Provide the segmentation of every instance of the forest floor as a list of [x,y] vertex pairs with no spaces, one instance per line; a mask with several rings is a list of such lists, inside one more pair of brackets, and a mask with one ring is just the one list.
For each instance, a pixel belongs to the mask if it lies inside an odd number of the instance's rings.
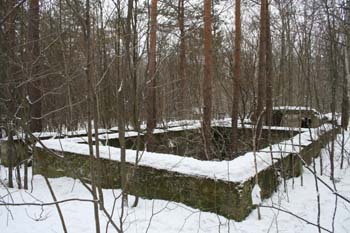
[[[221,232],[236,232],[243,233],[276,232],[295,233],[305,232],[309,233],[318,232],[318,228],[301,220],[296,217],[278,210],[269,208],[261,208],[262,219],[258,220],[256,209],[243,222],[237,222],[212,213],[197,210],[183,204],[161,200],[147,200],[140,198],[138,206],[134,208],[127,207],[122,220],[125,232],[137,233],[150,232],[164,233]],[[40,233],[63,232],[60,220],[55,206],[5,206],[4,203],[37,203],[53,201],[47,186],[43,177],[39,175],[34,176],[29,191],[5,188],[4,184],[7,183],[7,168],[0,166],[0,233]],[[272,206],[288,211],[313,223],[317,224],[318,209],[314,175],[309,171],[305,169],[302,177],[288,180],[285,186],[281,183],[277,192],[270,198],[263,201],[262,206]],[[335,194],[318,181],[320,198],[320,225],[332,232],[350,232],[350,204],[338,198],[336,206]],[[67,227],[68,232],[81,233],[95,232],[93,205],[88,202],[73,201],[60,204]],[[345,133],[345,151],[347,157],[344,162],[344,168],[340,170],[341,144],[341,134],[335,144],[335,180],[338,193],[350,199],[350,166],[349,162],[350,142],[350,133]],[[74,198],[91,199],[91,194],[79,181],[66,177],[49,179],[58,200],[62,200]],[[119,226],[121,209],[120,190],[104,189],[105,207],[111,212],[115,203],[113,219]],[[323,175],[319,177],[333,188],[333,185],[329,178],[330,171],[329,154],[325,148],[321,153],[323,165]],[[100,211],[101,232],[116,232],[104,214]],[[318,174],[320,169],[320,158],[316,158],[315,165]],[[129,197],[130,207],[134,201],[134,196]],[[303,186],[300,185],[303,179]]]

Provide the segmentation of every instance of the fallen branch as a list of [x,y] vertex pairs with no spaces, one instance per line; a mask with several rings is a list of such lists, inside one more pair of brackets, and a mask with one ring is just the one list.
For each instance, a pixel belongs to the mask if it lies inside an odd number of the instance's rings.
[[61,203],[77,201],[82,202],[89,202],[94,203],[99,201],[97,200],[86,199],[74,198],[69,198],[71,199],[67,199],[59,201],[44,203],[8,203],[1,201],[0,202],[0,206],[45,206],[56,205]]
[[259,205],[259,207],[266,208],[274,209],[293,216],[306,223],[322,229],[323,230],[327,232],[332,233],[332,231],[328,230],[328,229],[321,226],[312,222],[311,222],[308,220],[293,213],[287,210],[282,209],[278,207],[272,206]]

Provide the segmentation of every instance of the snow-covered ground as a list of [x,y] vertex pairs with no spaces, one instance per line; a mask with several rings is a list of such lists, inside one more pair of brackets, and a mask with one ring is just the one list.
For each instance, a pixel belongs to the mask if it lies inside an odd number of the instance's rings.
[[[206,161],[200,160],[190,157],[185,157],[177,155],[148,152],[144,152],[142,157],[138,160],[138,165],[176,172],[186,175],[196,176],[232,182],[243,182],[249,179],[255,175],[254,162],[255,160],[253,152],[249,152],[232,160],[226,161]],[[299,153],[303,146],[309,145],[321,135],[331,129],[331,125],[325,124],[318,128],[314,128],[309,131],[303,131],[299,134],[289,139],[273,145],[272,148],[268,147],[262,149],[256,153],[257,172],[259,172],[271,166],[271,155],[275,158],[287,157],[290,153]],[[38,147],[45,147],[58,152],[62,151],[89,156],[89,148],[88,144],[77,143],[83,138],[68,138],[66,139],[56,139],[44,140],[37,144]],[[120,148],[100,145],[99,150],[101,158],[119,161],[121,157]],[[133,164],[137,159],[137,150],[126,150],[126,162]],[[183,127],[175,127],[168,130],[183,130]],[[187,127],[185,129],[200,127],[195,124]],[[282,127],[273,127],[276,128],[282,128],[288,131],[288,128]],[[159,133],[164,131],[156,129]],[[277,162],[274,158],[273,162]]]
[[[167,233],[183,232],[187,233],[198,232],[238,232],[242,233],[277,232],[295,233],[304,232],[318,232],[317,228],[300,220],[293,216],[274,209],[261,208],[262,220],[257,220],[257,210],[253,211],[244,222],[236,222],[214,214],[197,210],[182,204],[160,200],[148,200],[140,199],[139,204],[136,208],[127,207],[123,222],[125,232],[138,233],[142,232]],[[14,189],[7,190],[4,185],[7,181],[6,168],[0,166],[0,233],[36,233],[63,232],[55,206],[40,207],[36,206],[3,206],[4,202],[14,203],[45,202],[53,202],[43,177],[39,175],[34,176],[33,183],[34,187],[32,192]],[[263,205],[272,205],[289,211],[313,223],[317,223],[317,197],[315,189],[315,178],[306,168],[302,179],[304,184],[301,188],[301,178],[295,178],[293,188],[293,180],[287,180],[287,192],[283,191],[284,187],[280,184],[280,190],[270,199],[264,201]],[[60,204],[67,226],[68,232],[95,232],[93,209],[93,205],[88,202],[73,201]],[[66,177],[49,180],[59,201],[72,198],[92,199],[90,194],[80,182]],[[332,231],[332,217],[334,213],[335,201],[335,195],[319,182],[321,210],[321,226]],[[346,168],[339,170],[340,158],[340,145],[336,142],[336,165],[335,174],[338,193],[343,195],[350,199],[350,166],[347,159],[344,164]],[[338,198],[334,224],[334,232],[350,232],[350,204]],[[119,225],[120,208],[121,202],[119,196],[121,190],[104,190],[105,206],[111,212],[115,201],[114,221]],[[330,167],[327,150],[322,153],[324,173],[320,178],[332,186],[328,176]],[[104,214],[100,211],[101,232],[115,232],[111,224],[106,231],[107,219]],[[350,134],[346,133],[346,151],[350,152]],[[316,159],[316,169],[320,168],[320,159]],[[133,202],[134,198],[129,196],[129,203]],[[339,137],[337,142],[341,141]]]

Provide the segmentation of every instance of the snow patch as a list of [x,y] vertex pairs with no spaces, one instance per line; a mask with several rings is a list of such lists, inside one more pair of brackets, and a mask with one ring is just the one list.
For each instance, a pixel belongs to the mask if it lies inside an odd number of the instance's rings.
[[255,184],[251,194],[252,202],[253,205],[260,205],[262,203],[261,194],[261,189],[259,185],[257,184]]

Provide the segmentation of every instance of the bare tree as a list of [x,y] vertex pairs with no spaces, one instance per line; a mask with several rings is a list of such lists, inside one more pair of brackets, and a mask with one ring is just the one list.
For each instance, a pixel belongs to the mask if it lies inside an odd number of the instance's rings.
[[[86,69],[85,67],[86,72],[87,98],[87,109],[88,131],[88,140],[89,148],[90,164],[91,184],[92,194],[94,200],[98,200],[96,188],[95,165],[95,159],[93,147],[92,134],[92,119],[93,117],[91,112],[95,108],[92,108],[94,102],[93,99],[94,91],[92,87],[93,63],[92,59],[91,46],[91,37],[90,4],[90,0],[86,0],[85,13],[84,33],[86,64]],[[94,213],[95,219],[96,233],[100,233],[100,225],[98,207],[98,202],[94,202]]]
[[238,129],[237,125],[238,121],[239,106],[240,88],[241,65],[241,0],[236,0],[235,3],[235,36],[234,59],[234,63],[233,92],[232,115],[232,126],[231,143],[231,147],[232,153],[236,153],[238,148]]
[[348,88],[348,84],[350,77],[350,65],[349,61],[350,35],[349,31],[350,17],[350,1],[348,0],[346,3],[345,17],[344,30],[345,43],[344,50],[344,59],[345,73],[343,77],[342,104],[341,109],[342,107],[342,116],[341,120],[342,132],[342,139],[341,158],[341,162],[340,166],[341,170],[343,168],[345,143],[345,130],[347,130],[349,123],[349,103]]
[[16,2],[15,0],[8,0],[7,3],[7,12],[9,12],[9,16],[5,22],[5,27],[6,51],[6,56],[7,60],[6,65],[7,65],[6,74],[7,80],[9,84],[8,88],[6,89],[7,95],[6,97],[8,98],[6,107],[8,112],[7,115],[8,121],[7,125],[8,144],[8,148],[9,148],[7,157],[8,159],[8,171],[9,181],[8,186],[13,189],[13,165],[16,155],[14,149],[13,135],[15,130],[15,122],[16,102],[15,81],[15,61],[16,33],[16,14],[17,12],[15,8]]
[[187,117],[187,103],[188,101],[186,97],[187,97],[188,87],[187,89],[186,68],[186,53],[185,28],[184,24],[185,18],[185,13],[184,0],[178,0],[178,21],[180,33],[180,46],[179,67],[179,77],[181,84],[181,90],[180,111],[180,116],[183,117]]
[[268,2],[267,0],[261,0],[260,17],[260,28],[259,45],[259,49],[258,54],[259,52],[258,75],[258,87],[257,106],[254,115],[253,120],[257,122],[257,132],[259,136],[262,126],[263,118],[257,121],[258,117],[264,112],[266,93],[266,66],[267,66],[266,62],[267,40],[267,32]]
[[211,157],[211,125],[212,103],[212,14],[211,16],[212,0],[204,0],[204,57],[205,61],[204,62],[204,68],[203,91],[203,109],[202,134],[204,145],[204,151],[203,158],[209,160]]
[[272,100],[273,94],[273,78],[272,49],[271,39],[270,20],[270,15],[268,6],[269,6],[267,2],[266,8],[267,6],[266,13],[266,59],[266,92],[266,100],[265,119],[265,123],[267,126],[271,126],[272,122],[272,118],[273,98]]
[[[331,135],[335,137],[334,132],[336,117],[335,115],[336,111],[336,96],[338,76],[337,65],[337,45],[335,27],[335,8],[334,1],[332,0],[329,6],[328,0],[323,0],[326,15],[327,23],[328,42],[329,62],[329,76],[331,83],[331,102],[330,107],[332,115],[332,126],[333,130]],[[334,181],[334,149],[335,151],[334,144],[334,139],[331,143],[330,154],[330,166],[331,168],[330,179]]]
[[148,90],[146,103],[147,105],[147,140],[149,144],[152,143],[152,136],[153,130],[156,126],[157,121],[156,116],[157,116],[156,101],[156,43],[157,37],[156,39],[157,27],[157,0],[151,0],[151,8],[150,15],[151,19],[150,23],[151,30],[150,28],[149,50],[148,79],[147,86],[147,90]]
[[39,9],[39,0],[30,0],[29,11],[28,36],[28,57],[29,83],[28,90],[29,96],[31,103],[31,128],[32,132],[40,132],[42,129],[41,111],[42,109],[41,105],[42,91],[40,73],[40,48],[39,43],[40,39],[39,34],[39,24],[40,20]]

